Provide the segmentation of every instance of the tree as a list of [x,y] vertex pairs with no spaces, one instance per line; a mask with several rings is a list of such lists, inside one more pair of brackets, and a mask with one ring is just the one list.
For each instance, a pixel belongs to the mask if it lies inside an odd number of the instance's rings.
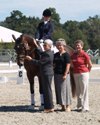
[[89,25],[90,26],[88,30],[88,41],[90,45],[90,48],[93,49],[98,49],[99,48],[100,50],[100,20],[99,16],[95,15],[97,16],[91,17],[90,16],[88,20],[87,18],[87,22]]
[[[20,31],[21,21],[23,17],[23,15],[20,11],[16,10],[15,9],[12,13],[11,11],[11,16],[6,18],[5,21],[4,21],[7,27],[14,30]],[[24,17],[25,19],[25,16]]]
[[[74,45],[74,41],[78,40],[76,39],[82,39],[85,44],[85,49],[89,49],[87,48],[94,49],[100,49],[100,17],[97,15],[93,17],[90,17],[86,20],[81,22],[73,21],[67,21],[63,24],[60,23],[60,17],[58,13],[57,13],[55,8],[48,8],[51,10],[52,14],[52,19],[54,23],[54,27],[53,40],[55,41],[59,38],[64,38],[67,42],[68,44],[72,46]],[[10,16],[5,19],[4,21],[0,22],[0,25],[23,33],[28,34],[34,37],[34,36],[36,29],[36,28],[41,20],[37,17],[27,17],[20,12],[21,11],[15,10],[13,11],[12,11]]]
[[58,13],[57,13],[55,8],[48,8],[51,10],[52,16],[53,21],[54,19],[55,24],[59,24],[60,22],[60,17]]

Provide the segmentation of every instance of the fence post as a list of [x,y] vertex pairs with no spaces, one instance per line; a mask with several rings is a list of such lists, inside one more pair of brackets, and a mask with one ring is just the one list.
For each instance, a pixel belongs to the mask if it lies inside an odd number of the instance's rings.
[[8,82],[8,78],[6,76],[2,76],[1,78],[0,76],[0,83],[7,83]]
[[12,67],[12,61],[10,59],[9,63],[9,67]]
[[18,73],[17,80],[17,84],[23,84],[24,82],[24,73],[23,68],[19,68]]

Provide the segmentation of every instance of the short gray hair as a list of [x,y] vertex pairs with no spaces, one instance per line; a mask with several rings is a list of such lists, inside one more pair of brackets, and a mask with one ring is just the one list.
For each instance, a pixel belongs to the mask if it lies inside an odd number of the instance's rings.
[[44,44],[47,44],[51,47],[53,45],[53,41],[49,39],[46,39],[44,42]]

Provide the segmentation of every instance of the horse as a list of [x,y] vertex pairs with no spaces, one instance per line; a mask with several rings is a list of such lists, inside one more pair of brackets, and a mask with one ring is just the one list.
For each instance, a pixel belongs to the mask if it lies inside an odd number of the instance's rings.
[[39,55],[35,50],[36,50],[36,45],[35,47],[34,41],[35,39],[28,35],[24,34],[20,35],[16,40],[16,38],[13,34],[12,36],[15,42],[14,48],[17,55],[16,61],[20,69],[24,64],[25,70],[26,68],[27,77],[29,81],[30,85],[30,91],[31,99],[31,103],[30,108],[34,108],[35,104],[34,89],[34,77],[37,76],[39,81],[39,91],[40,95],[41,105],[42,106],[44,102],[43,99],[43,90],[41,77],[40,70],[40,66],[32,63],[32,62],[29,61],[24,58],[28,55],[29,56],[30,56],[35,59],[39,60],[40,56]]
[[[20,67],[24,65],[25,68],[27,72],[27,76],[30,84],[31,102],[32,107],[33,106],[35,105],[34,96],[34,77],[37,76],[39,80],[39,90],[41,98],[41,106],[43,102],[43,89],[40,71],[40,69],[39,65],[33,64],[29,61],[25,59],[25,56],[29,55],[30,56],[35,59],[38,59],[39,61],[40,58],[38,54],[38,52],[37,54],[35,50],[36,48],[36,47],[34,43],[35,39],[29,36],[30,35],[23,34],[18,38],[16,39],[14,35],[12,35],[13,39],[15,40],[15,44],[14,48],[17,54],[17,63],[19,66]],[[71,87],[72,91],[72,97],[75,97],[76,95],[75,80],[74,82],[73,71],[71,67],[70,74]],[[74,50],[73,48],[68,45],[66,46],[66,50],[71,56],[71,54]],[[55,52],[53,53],[57,52],[57,50],[55,46],[53,48],[52,46],[52,50]]]

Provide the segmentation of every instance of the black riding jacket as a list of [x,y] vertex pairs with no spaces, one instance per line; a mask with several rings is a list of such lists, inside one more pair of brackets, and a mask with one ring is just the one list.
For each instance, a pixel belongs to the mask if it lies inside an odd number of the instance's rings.
[[40,39],[38,40],[43,39],[43,40],[48,39],[52,39],[52,35],[54,28],[53,22],[51,20],[49,21],[45,24],[46,23],[42,22],[38,25],[37,30],[35,35],[35,39]]

